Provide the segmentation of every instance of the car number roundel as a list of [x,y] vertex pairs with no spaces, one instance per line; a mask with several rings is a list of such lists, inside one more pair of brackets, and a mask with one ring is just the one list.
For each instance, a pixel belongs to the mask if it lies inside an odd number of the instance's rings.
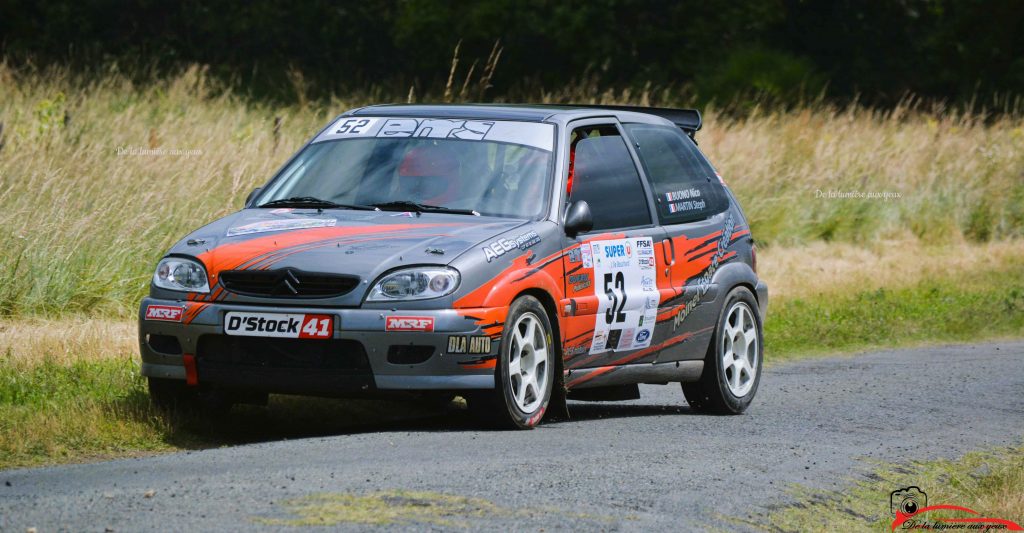
[[592,265],[594,272],[594,289],[599,301],[590,353],[600,353],[612,350],[633,350],[649,347],[653,328],[656,321],[658,295],[655,277],[655,259],[652,237],[641,237],[611,240],[592,241],[583,245],[583,255],[584,266]]
[[260,313],[240,312],[227,312],[224,318],[224,332],[229,335],[242,336],[311,339],[332,339],[334,328],[334,319],[333,315],[315,314]]

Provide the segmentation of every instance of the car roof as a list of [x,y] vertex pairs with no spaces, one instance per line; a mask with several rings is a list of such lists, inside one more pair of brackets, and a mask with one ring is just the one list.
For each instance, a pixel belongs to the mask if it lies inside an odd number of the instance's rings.
[[667,125],[674,125],[671,121],[653,114],[641,112],[642,108],[620,108],[578,105],[516,104],[378,104],[347,111],[344,115],[385,116],[419,118],[441,118],[487,120],[510,120],[536,122],[551,122],[564,124],[572,120],[593,117],[616,117],[623,122],[634,122]]

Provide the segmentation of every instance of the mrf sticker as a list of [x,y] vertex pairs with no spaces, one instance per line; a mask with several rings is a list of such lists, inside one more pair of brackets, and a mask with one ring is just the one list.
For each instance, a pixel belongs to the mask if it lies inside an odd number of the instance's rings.
[[612,350],[631,350],[645,348],[650,345],[657,309],[651,309],[651,300],[656,302],[655,265],[653,259],[653,240],[648,237],[633,238],[599,241],[593,241],[584,249],[589,249],[594,270],[593,285],[599,304],[590,353],[600,353]]

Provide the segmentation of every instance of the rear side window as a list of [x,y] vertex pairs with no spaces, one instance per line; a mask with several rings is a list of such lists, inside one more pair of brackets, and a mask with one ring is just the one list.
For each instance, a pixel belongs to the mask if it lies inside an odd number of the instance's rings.
[[713,169],[700,153],[695,144],[676,127],[641,124],[630,124],[625,127],[637,144],[637,150],[655,196],[658,215],[662,224],[672,224],[703,219],[725,210],[727,206],[726,194]]
[[573,167],[572,188],[570,196],[571,201],[585,200],[589,204],[594,222],[593,230],[601,230],[651,225],[649,209],[640,177],[623,138],[619,136],[615,127],[586,127],[574,131],[571,152]]

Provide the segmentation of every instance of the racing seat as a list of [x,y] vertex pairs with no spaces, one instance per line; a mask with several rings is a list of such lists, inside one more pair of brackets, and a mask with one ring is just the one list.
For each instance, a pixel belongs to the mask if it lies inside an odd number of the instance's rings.
[[407,152],[398,168],[398,193],[400,198],[432,205],[444,205],[456,199],[461,185],[460,164],[457,152],[451,147],[444,144],[425,144],[413,148]]

